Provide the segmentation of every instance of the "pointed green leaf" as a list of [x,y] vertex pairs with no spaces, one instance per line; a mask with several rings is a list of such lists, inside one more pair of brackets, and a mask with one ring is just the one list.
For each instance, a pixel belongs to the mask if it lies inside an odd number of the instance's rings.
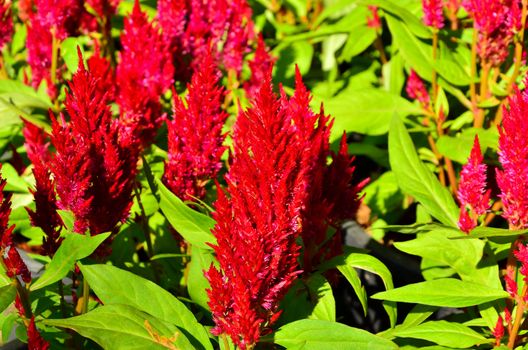
[[108,265],[84,265],[80,267],[84,277],[88,280],[90,287],[105,305],[122,304],[132,306],[157,318],[175,325],[179,327],[193,344],[195,349],[203,349],[212,350],[212,346],[205,328],[199,324],[190,310],[174,296],[156,284],[127,271]]

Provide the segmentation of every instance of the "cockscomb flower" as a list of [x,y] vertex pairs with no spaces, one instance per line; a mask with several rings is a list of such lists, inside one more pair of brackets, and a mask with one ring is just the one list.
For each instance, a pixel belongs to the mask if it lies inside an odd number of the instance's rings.
[[98,79],[98,90],[106,92],[108,100],[113,101],[115,100],[116,90],[116,84],[115,73],[113,68],[110,62],[107,58],[103,57],[98,43],[96,42],[94,54],[87,60],[87,64],[88,68],[92,75]]
[[72,211],[75,217],[75,231],[82,233],[88,229],[92,235],[114,230],[117,224],[126,218],[132,203],[132,191],[135,179],[139,151],[137,146],[127,133],[122,131],[117,120],[113,120],[109,107],[106,93],[98,89],[98,78],[86,69],[81,58],[78,69],[69,85],[71,90],[66,94],[65,106],[71,121],[67,123],[62,113],[59,122],[53,117],[51,140],[56,152],[51,162],[51,168],[56,186],[56,190],[60,199],[58,203],[59,208]]
[[19,276],[25,283],[29,283],[31,280],[31,275],[26,265],[23,261],[13,244],[12,239],[12,233],[14,229],[14,226],[8,226],[10,213],[11,213],[11,204],[10,195],[5,195],[4,190],[6,183],[5,179],[0,177],[0,247],[1,257],[5,266],[7,276],[13,278]]
[[[44,79],[45,80],[48,88],[48,94],[53,97],[57,94],[56,88],[52,82],[52,75],[51,71],[52,59],[52,43],[53,39],[49,28],[46,27],[36,19],[36,15],[33,15],[27,28],[27,39],[26,43],[27,49],[27,61],[31,68],[31,85],[36,89]],[[54,72],[56,78],[58,72]]]
[[50,346],[50,344],[45,340],[42,337],[38,331],[37,326],[36,328],[34,317],[31,317],[30,322],[30,323],[27,330],[28,340],[28,350],[48,350]]
[[175,79],[179,81],[188,81],[191,73],[190,65],[186,56],[189,54],[188,48],[185,43],[185,32],[190,9],[189,10],[188,1],[180,0],[158,0],[157,5],[157,20],[162,30],[162,35],[165,42],[168,46],[172,56],[172,61],[175,72]]
[[35,6],[37,10],[35,19],[30,21],[38,20],[42,26],[49,29],[55,37],[62,40],[69,36],[77,33],[80,19],[84,10],[84,0],[62,0],[58,1],[42,0],[35,0]]
[[222,166],[220,159],[224,149],[222,145],[225,138],[222,129],[228,115],[221,107],[226,93],[224,88],[219,84],[220,74],[211,56],[208,55],[193,75],[185,102],[175,94],[174,103],[174,115],[172,119],[167,121],[168,131],[168,161],[165,166],[165,171],[163,179],[169,189],[184,200],[203,199],[205,195],[205,186],[210,180],[215,178]]
[[244,84],[244,88],[247,94],[250,99],[255,97],[261,84],[265,77],[269,72],[272,68],[276,59],[272,56],[268,50],[263,38],[262,35],[259,35],[255,52],[253,59],[248,62],[251,72],[251,76],[249,80]]
[[504,335],[505,331],[504,322],[502,316],[499,315],[499,316],[492,334],[495,338],[496,342],[496,346],[499,346]]
[[33,172],[35,179],[35,189],[30,190],[35,200],[35,210],[26,208],[33,226],[40,227],[46,235],[44,239],[42,250],[45,255],[52,256],[58,248],[61,242],[60,233],[63,223],[61,218],[57,211],[57,202],[56,198],[55,185],[47,165],[51,156],[48,149],[49,143],[48,138],[44,131],[38,127],[26,121],[24,128],[25,145],[28,157],[33,165]]
[[0,0],[0,51],[4,48],[5,44],[11,41],[11,38],[13,34],[13,25],[11,7],[11,0]]
[[136,0],[132,13],[125,20],[124,28],[121,38],[123,48],[120,54],[120,61],[117,69],[118,97],[117,101],[121,109],[121,123],[146,146],[152,142],[162,121],[160,97],[172,84],[174,71],[170,52],[157,26],[148,20],[146,13],[142,12],[138,1]]
[[280,100],[273,94],[270,71],[253,103],[253,107],[239,115],[234,128],[233,161],[227,176],[227,195],[219,189],[214,216],[217,223],[213,231],[218,243],[213,246],[219,263],[219,269],[213,266],[205,273],[212,287],[208,291],[211,309],[215,326],[211,332],[217,335],[226,334],[242,349],[250,348],[257,342],[261,334],[267,333],[280,314],[278,304],[300,272],[297,261],[300,248],[295,241],[301,234],[302,209],[306,201],[308,165],[304,156],[304,143],[298,142],[295,127],[283,96]]
[[376,30],[380,30],[382,26],[378,11],[378,7],[373,5],[368,5],[368,10],[370,11],[370,15],[367,19],[367,25],[368,27]]
[[422,0],[422,7],[424,14],[423,21],[425,25],[438,29],[442,29],[444,25],[443,8],[443,0]]
[[514,255],[521,264],[519,271],[524,277],[525,284],[526,283],[528,283],[528,246],[521,243],[519,243],[516,250],[514,251]]
[[[487,167],[483,162],[483,158],[480,147],[478,136],[475,135],[474,144],[467,162],[462,168],[457,196],[461,207],[461,216],[459,222],[459,226],[465,233],[477,226],[477,219],[489,209],[490,203],[490,190],[486,191],[486,173]],[[474,224],[469,226],[468,219]]]
[[528,125],[525,120],[528,110],[528,99],[525,93],[515,89],[514,93],[508,100],[508,107],[503,107],[503,119],[502,124],[499,128],[499,160],[502,165],[502,170],[498,170],[496,175],[498,187],[501,191],[500,197],[503,204],[503,217],[507,219],[511,228],[522,229],[528,227],[528,138],[526,138],[528,131]]
[[513,39],[514,34],[520,30],[520,0],[506,0],[502,1],[492,0],[464,0],[462,5],[474,20],[474,26],[478,33],[477,50],[482,61],[493,66],[498,66],[509,56],[509,46]]
[[406,92],[408,96],[412,99],[419,101],[424,109],[428,109],[430,104],[430,97],[428,92],[422,80],[414,70],[411,70],[406,84]]

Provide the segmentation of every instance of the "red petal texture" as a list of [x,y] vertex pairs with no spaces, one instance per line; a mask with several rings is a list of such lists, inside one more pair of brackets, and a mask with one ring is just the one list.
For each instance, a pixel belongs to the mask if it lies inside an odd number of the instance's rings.
[[51,141],[57,152],[51,162],[51,167],[56,185],[56,190],[60,199],[57,205],[62,209],[71,210],[75,216],[75,230],[81,233],[88,229],[92,235],[113,230],[117,224],[127,217],[132,201],[132,191],[135,179],[139,148],[129,134],[123,130],[117,120],[113,120],[108,104],[107,93],[98,89],[100,78],[85,69],[81,58],[78,70],[69,85],[71,91],[67,92],[65,104],[70,120],[67,124],[63,115],[60,122],[53,118]]
[[423,21],[425,25],[435,28],[439,29],[443,28],[444,24],[443,10],[444,0],[422,0],[422,6],[424,14]]
[[368,8],[370,12],[370,16],[367,19],[367,25],[368,27],[373,29],[378,30],[382,28],[382,25],[381,20],[379,16],[378,7],[373,5],[368,5]]
[[124,29],[121,36],[121,40],[123,48],[120,54],[120,60],[117,70],[117,81],[119,89],[117,101],[121,109],[121,122],[128,129],[130,134],[139,139],[144,146],[150,145],[154,139],[162,120],[162,113],[160,101],[161,95],[172,85],[174,70],[168,45],[164,40],[157,25],[149,21],[146,13],[141,11],[139,2],[136,0],[132,13],[125,20]]
[[30,321],[30,323],[27,330],[28,340],[28,349],[31,350],[45,350],[49,349],[50,345],[48,342],[43,339],[37,329],[35,324],[34,317],[32,317]]
[[499,128],[499,159],[502,166],[502,170],[498,170],[496,176],[498,186],[502,193],[498,196],[502,199],[503,207],[503,217],[507,219],[511,228],[524,228],[528,227],[528,137],[528,125],[526,122],[526,116],[528,113],[528,98],[525,94],[516,89],[514,93],[508,100],[508,107],[504,107],[502,124]]
[[174,102],[174,114],[172,120],[167,120],[168,132],[168,161],[165,166],[163,180],[170,190],[183,200],[203,199],[205,195],[205,187],[209,180],[215,179],[222,166],[220,158],[225,149],[222,145],[225,138],[222,129],[228,115],[222,108],[226,93],[225,89],[220,85],[220,74],[211,55],[207,55],[199,68],[195,71],[188,89],[188,94],[184,101],[176,96]]
[[248,62],[251,72],[251,76],[248,82],[244,83],[244,88],[247,94],[250,99],[254,99],[257,93],[262,82],[272,69],[276,58],[272,56],[269,52],[267,47],[263,39],[262,35],[259,35],[255,52],[253,59]]
[[422,107],[426,109],[429,107],[430,101],[430,97],[428,92],[423,82],[416,72],[411,69],[409,76],[406,83],[406,92],[408,96],[412,99],[417,100],[421,103]]
[[13,26],[11,6],[11,1],[5,0],[0,0],[0,50],[3,49],[6,43],[10,42],[13,34]]

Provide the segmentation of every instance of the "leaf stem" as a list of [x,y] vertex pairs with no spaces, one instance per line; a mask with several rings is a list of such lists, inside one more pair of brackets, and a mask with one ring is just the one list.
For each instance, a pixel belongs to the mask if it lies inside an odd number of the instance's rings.
[[514,324],[513,325],[512,330],[509,336],[508,345],[507,343],[508,348],[513,349],[515,345],[517,336],[520,328],[523,315],[526,307],[526,303],[524,299],[528,291],[528,285],[526,282],[523,287],[522,292],[517,297],[517,308],[515,316]]
[[[433,102],[436,106],[437,95],[438,93],[437,78],[437,74],[436,69],[433,65],[432,74],[432,82],[433,98]],[[432,53],[433,63],[434,65],[435,64],[437,59],[438,43],[438,30],[435,28],[433,31],[433,42]]]

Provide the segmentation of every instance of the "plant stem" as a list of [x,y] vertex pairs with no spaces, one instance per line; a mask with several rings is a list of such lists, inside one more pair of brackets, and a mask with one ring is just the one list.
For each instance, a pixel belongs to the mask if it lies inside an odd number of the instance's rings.
[[80,312],[80,314],[85,314],[88,310],[89,299],[90,293],[90,289],[89,284],[84,275],[83,278],[83,297],[82,295],[83,300]]
[[[24,313],[27,320],[31,319],[32,315],[33,317],[31,306],[29,299],[29,292],[27,288],[23,286],[22,285],[18,277],[16,276],[15,275],[14,281],[17,292],[18,295],[24,309]],[[12,249],[16,249],[13,247],[9,248]],[[26,323],[26,321],[23,322]]]
[[[489,62],[482,62],[482,70],[480,88],[479,101],[481,102],[487,99],[488,95],[488,82],[491,66]],[[474,123],[474,128],[482,128],[484,124],[484,112],[482,109],[478,109],[478,111],[475,116]]]
[[229,342],[227,338],[227,336],[225,333],[221,335],[222,340],[224,345],[224,350],[228,350],[230,349]]
[[[432,80],[433,100],[433,104],[436,104],[438,90],[437,81],[437,74],[436,70],[433,64],[432,76]],[[433,45],[432,49],[433,63],[434,65],[436,63],[438,47],[438,32],[435,28],[433,31]]]
[[142,230],[144,234],[146,243],[147,245],[147,251],[149,258],[149,259],[154,255],[152,241],[150,236],[150,232],[148,224],[148,218],[146,214],[146,212],[142,203],[138,186],[137,182],[134,188],[134,192],[140,209],[140,213],[142,217],[141,222]]
[[525,283],[523,287],[522,292],[517,297],[517,308],[515,316],[514,324],[513,325],[512,330],[509,336],[508,345],[507,343],[508,348],[513,349],[515,345],[517,336],[521,325],[521,322],[526,306],[524,299],[528,291],[528,284]]
[[514,70],[510,79],[508,83],[507,94],[510,95],[515,85],[515,82],[519,74],[520,68],[522,63],[522,59],[524,36],[526,23],[528,11],[528,0],[522,0],[521,28],[518,39],[515,46],[514,65]]
[[61,279],[58,283],[59,294],[60,298],[60,303],[61,313],[63,317],[64,318],[68,317],[67,316],[65,305],[64,290],[64,289],[62,281]]
[[380,36],[378,31],[376,31],[376,39],[374,43],[375,48],[377,49],[380,55],[380,60],[383,66],[384,65],[388,63],[388,61],[387,56]]

